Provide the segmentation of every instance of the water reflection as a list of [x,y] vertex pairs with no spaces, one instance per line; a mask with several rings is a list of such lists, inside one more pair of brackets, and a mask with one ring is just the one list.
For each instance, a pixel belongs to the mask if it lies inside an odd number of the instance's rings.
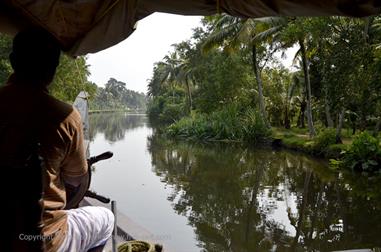
[[174,188],[173,193],[167,198],[172,202],[174,210],[179,214],[187,217],[190,223],[195,229],[199,247],[206,251],[328,251],[348,249],[381,247],[381,178],[373,178],[357,177],[350,174],[339,174],[329,171],[325,163],[295,153],[265,149],[252,149],[236,146],[217,145],[209,146],[192,146],[188,144],[171,142],[153,134],[148,140],[148,149],[151,154],[153,170],[163,181]]
[[137,115],[120,112],[121,113],[106,113],[92,114],[90,117],[90,139],[92,142],[98,133],[103,133],[106,140],[113,143],[124,139],[126,131],[129,130],[145,126],[147,121],[145,115]]

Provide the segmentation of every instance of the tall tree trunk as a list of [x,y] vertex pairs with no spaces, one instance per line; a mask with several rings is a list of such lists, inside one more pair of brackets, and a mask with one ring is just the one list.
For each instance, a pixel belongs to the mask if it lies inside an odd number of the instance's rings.
[[252,60],[253,68],[254,72],[258,87],[259,104],[260,112],[267,127],[269,128],[271,127],[267,119],[267,115],[266,113],[264,99],[263,94],[263,90],[261,74],[259,68],[257,58],[257,51],[255,43],[252,47]]
[[341,145],[342,141],[341,136],[341,132],[343,125],[345,110],[344,106],[338,116],[338,121],[336,131],[336,143],[338,144],[340,143]]
[[303,98],[303,100],[300,104],[300,111],[298,121],[298,127],[301,128],[305,128],[305,116],[306,104],[307,104],[305,100],[305,98]]
[[291,124],[289,116],[289,105],[287,104],[285,109],[284,124],[285,129],[290,129],[291,125]]
[[353,136],[356,132],[356,126],[357,116],[352,110],[349,116],[350,123],[352,128],[352,134]]
[[364,40],[365,43],[369,43],[369,29],[371,25],[371,22],[370,17],[365,17],[365,21],[364,32],[363,36]]
[[367,122],[366,115],[363,109],[362,109],[360,117],[360,129],[362,132],[366,130]]
[[334,127],[334,123],[332,118],[331,116],[329,103],[328,102],[326,97],[325,100],[325,112],[326,116],[327,124],[328,127],[332,128]]
[[311,98],[311,87],[309,73],[308,66],[308,62],[306,54],[306,51],[304,43],[302,39],[299,39],[299,43],[302,55],[302,59],[304,75],[306,87],[307,99],[307,114],[308,126],[310,137],[312,137],[316,135],[315,129],[314,128],[312,115]]
[[373,136],[377,137],[378,134],[380,130],[381,124],[381,118],[379,118],[377,122],[373,132]]
[[189,108],[189,112],[190,114],[193,108],[193,104],[191,91],[188,79],[185,80],[186,83],[188,96]]

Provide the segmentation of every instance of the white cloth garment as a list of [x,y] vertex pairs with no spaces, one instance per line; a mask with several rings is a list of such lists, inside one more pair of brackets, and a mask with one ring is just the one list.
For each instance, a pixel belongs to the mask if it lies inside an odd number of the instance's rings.
[[68,227],[66,237],[58,252],[85,252],[90,249],[106,243],[111,236],[114,225],[114,216],[112,212],[106,208],[103,207],[88,206],[75,209],[67,210],[67,221]]

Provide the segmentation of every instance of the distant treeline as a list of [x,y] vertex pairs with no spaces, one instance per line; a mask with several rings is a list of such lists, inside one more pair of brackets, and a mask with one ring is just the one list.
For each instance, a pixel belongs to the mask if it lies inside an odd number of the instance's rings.
[[145,94],[130,90],[126,88],[126,84],[111,77],[108,82],[105,84],[105,88],[98,87],[96,93],[94,97],[90,102],[91,109],[100,110],[118,109],[139,110],[146,110],[146,98]]

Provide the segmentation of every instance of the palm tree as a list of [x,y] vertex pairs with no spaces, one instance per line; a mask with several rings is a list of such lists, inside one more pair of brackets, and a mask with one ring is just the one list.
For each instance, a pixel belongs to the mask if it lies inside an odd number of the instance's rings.
[[178,66],[178,73],[177,78],[179,82],[185,84],[187,92],[189,113],[192,111],[193,107],[192,95],[191,88],[191,84],[195,82],[194,79],[194,70],[195,68],[193,67],[188,59],[182,59],[181,63]]
[[312,137],[316,135],[313,122],[311,100],[311,86],[309,72],[309,62],[307,56],[307,51],[305,43],[306,39],[306,33],[304,23],[303,24],[304,19],[300,18],[269,17],[271,18],[261,18],[255,19],[262,24],[261,30],[263,31],[256,35],[255,40],[258,41],[263,41],[272,38],[273,43],[277,43],[281,44],[283,48],[287,48],[291,47],[296,44],[298,44],[300,48],[297,53],[295,57],[300,56],[302,64],[303,71],[306,88],[307,100],[307,113],[308,125],[310,137]]
[[267,117],[263,93],[263,87],[261,73],[261,69],[259,65],[258,54],[258,44],[254,39],[257,33],[258,33],[256,21],[253,19],[243,19],[226,15],[224,14],[213,20],[212,32],[203,44],[202,48],[203,52],[207,52],[217,46],[222,46],[227,51],[232,51],[238,49],[242,49],[243,46],[247,46],[251,48],[253,69],[258,88],[259,106],[262,117],[267,126],[270,127]]
[[300,71],[294,73],[292,80],[292,84],[290,88],[290,93],[289,97],[290,99],[290,103],[294,105],[295,105],[296,103],[299,108],[299,115],[297,121],[297,127],[301,128],[305,128],[305,112],[307,104],[306,99],[306,91],[304,87],[305,87],[304,78],[300,75]]
[[150,97],[154,97],[159,95],[162,87],[162,83],[164,72],[165,67],[162,61],[157,63],[155,63],[155,64],[153,72],[153,76],[150,80],[149,78],[148,89],[147,95]]
[[175,83],[185,85],[187,94],[188,104],[188,109],[190,113],[193,106],[192,102],[191,85],[194,81],[194,67],[187,58],[179,57],[178,53],[175,51],[164,57],[164,61],[160,63],[163,65],[162,73],[161,84],[168,83],[172,85],[172,89],[174,93],[174,85],[177,84]]
[[180,61],[176,52],[172,52],[164,57],[164,61],[162,62],[163,66],[163,73],[161,81],[161,84],[166,83],[172,85],[173,99],[174,97],[174,86],[177,78],[178,72],[178,65]]

